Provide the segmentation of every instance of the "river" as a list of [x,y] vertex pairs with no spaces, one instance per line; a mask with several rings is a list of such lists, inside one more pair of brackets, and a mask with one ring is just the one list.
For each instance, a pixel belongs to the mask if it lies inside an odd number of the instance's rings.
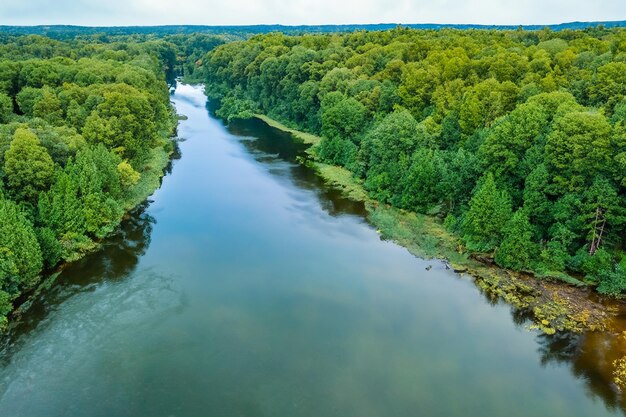
[[439,262],[419,260],[394,243],[383,241],[365,219],[362,205],[344,199],[308,169],[294,162],[304,148],[285,134],[254,120],[226,126],[207,112],[206,99],[199,87],[179,85],[172,98],[179,113],[188,117],[179,126],[181,156],[147,205],[137,209],[100,251],[64,269],[54,287],[42,294],[6,340],[0,353],[0,417],[110,416],[325,417],[481,416],[594,417],[623,415],[609,388],[603,391],[592,370],[575,364],[578,337],[550,337],[527,330],[528,323],[505,304],[490,302],[467,277],[458,276]]

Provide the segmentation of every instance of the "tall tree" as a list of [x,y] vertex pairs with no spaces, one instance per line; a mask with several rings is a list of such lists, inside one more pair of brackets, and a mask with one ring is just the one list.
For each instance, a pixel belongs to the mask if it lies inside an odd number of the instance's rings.
[[4,170],[7,176],[8,184],[11,193],[19,200],[31,203],[36,204],[39,193],[47,189],[51,182],[54,171],[54,164],[50,156],[40,142],[38,138],[31,130],[24,128],[18,128],[15,132],[10,146],[5,155]]
[[464,218],[463,223],[463,237],[469,249],[479,251],[492,251],[501,241],[504,227],[510,218],[512,209],[510,198],[505,191],[498,190],[493,175],[489,172],[482,180],[469,203],[469,209]]
[[503,240],[496,252],[495,260],[498,265],[515,270],[525,270],[530,268],[538,252],[537,246],[532,240],[534,231],[524,208],[516,211],[503,230]]
[[0,292],[4,291],[12,296],[16,296],[25,288],[31,287],[35,282],[43,264],[40,248],[31,222],[22,212],[18,206],[10,200],[0,197]]
[[11,98],[7,95],[1,92],[0,93],[0,123],[7,123],[11,118],[13,114],[13,103]]

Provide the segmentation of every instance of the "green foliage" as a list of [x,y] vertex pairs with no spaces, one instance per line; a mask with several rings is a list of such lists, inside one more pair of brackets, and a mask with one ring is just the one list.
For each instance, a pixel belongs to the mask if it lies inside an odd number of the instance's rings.
[[11,97],[1,92],[0,93],[0,123],[7,123],[13,116],[13,103]]
[[529,149],[539,140],[547,121],[547,115],[543,107],[536,103],[524,103],[511,112],[491,129],[480,149],[481,156],[496,174],[500,176],[505,175],[516,181],[524,178],[527,174],[524,169],[523,161]]
[[501,241],[504,227],[511,217],[511,203],[510,198],[506,192],[498,189],[496,185],[492,174],[488,173],[477,188],[469,203],[469,208],[463,220],[463,237],[469,249],[477,251],[492,251]]
[[39,117],[54,125],[62,123],[63,112],[61,106],[61,102],[57,97],[56,93],[49,87],[44,87],[41,92],[41,97],[37,99],[32,108],[32,113],[34,117]]
[[404,109],[389,114],[380,122],[373,126],[364,138],[360,150],[361,165],[365,171],[366,180],[365,186],[377,198],[386,202],[390,201],[392,196],[400,195],[401,179],[409,163],[410,158],[417,146],[417,140],[419,132],[419,125],[410,113]]
[[318,154],[323,160],[333,164],[345,167],[352,169],[356,169],[356,159],[358,147],[350,140],[339,137],[334,137],[332,138],[323,138],[318,148]]
[[0,198],[0,292],[8,293],[12,297],[17,296],[23,289],[31,287],[35,282],[43,265],[42,255],[33,226],[27,217],[15,203],[4,198]]
[[525,210],[529,215],[534,224],[538,226],[536,230],[541,231],[540,236],[548,230],[548,226],[551,224],[553,217],[552,212],[553,204],[549,193],[550,181],[550,177],[545,164],[539,164],[533,169],[525,179],[523,194],[523,206]]
[[230,121],[237,119],[248,119],[253,117],[256,112],[255,109],[256,107],[252,101],[238,98],[234,96],[229,96],[222,99],[220,108],[217,112],[218,116]]
[[617,241],[624,230],[623,228],[626,222],[626,207],[624,207],[624,200],[619,197],[617,189],[613,182],[601,176],[597,176],[589,187],[582,193],[580,222],[583,226],[583,231],[585,231],[589,240],[593,238],[594,233],[599,234],[599,229],[602,229],[602,236],[605,241]]
[[138,183],[141,177],[141,174],[133,169],[133,168],[129,163],[125,160],[120,162],[117,166],[117,170],[121,186],[125,189],[131,188]]
[[349,140],[356,142],[358,134],[364,129],[366,121],[367,111],[366,107],[354,98],[345,98],[333,104],[322,108],[322,133],[327,137],[331,139],[339,138]]
[[42,145],[37,136],[28,129],[20,128],[15,131],[13,139],[8,150],[5,154],[4,171],[7,177],[7,181],[10,192],[18,201],[24,201],[35,204],[37,200],[39,193],[45,190],[49,187],[54,171],[54,164],[50,156]]
[[40,100],[42,96],[42,92],[40,88],[24,87],[19,92],[16,97],[17,102],[20,110],[24,115],[28,116],[32,116],[34,111],[34,107],[36,103]]
[[552,227],[552,238],[547,242],[546,246],[542,251],[540,257],[539,270],[545,273],[563,271],[565,270],[567,263],[570,260],[569,249],[576,235],[563,225],[559,223]]
[[0,291],[0,331],[4,330],[7,326],[8,322],[7,315],[11,312],[13,308],[13,304],[11,303],[11,299],[9,294],[4,291]]
[[597,283],[601,282],[602,277],[606,275],[613,270],[614,263],[612,255],[607,251],[603,249],[599,249],[594,255],[590,254],[588,248],[580,248],[570,262],[571,268],[579,272],[584,274],[587,279]]
[[444,187],[447,183],[443,182],[447,175],[446,166],[441,154],[437,151],[426,149],[419,149],[413,154],[407,170],[403,170],[401,174],[402,178],[400,182],[401,192],[391,200],[398,206],[420,212],[427,212],[440,202],[444,197],[447,191]]
[[158,118],[162,109],[156,108],[151,105],[147,96],[135,88],[125,84],[114,84],[104,91],[102,100],[86,119],[82,133],[88,143],[105,145],[108,149],[115,149],[125,157],[137,162],[144,158],[148,149],[155,146],[158,135]]
[[46,227],[35,229],[36,234],[42,254],[42,258],[44,262],[44,266],[47,268],[53,268],[61,260],[63,248],[57,239],[53,230]]
[[552,132],[548,137],[545,147],[546,151],[546,161],[553,174],[553,180],[555,187],[576,192],[579,192],[593,180],[594,176],[606,172],[611,166],[611,157],[613,148],[611,126],[605,116],[599,113],[587,112],[574,112],[563,115],[556,120]]
[[616,263],[614,255],[602,248],[596,251],[592,256],[586,248],[581,248],[571,260],[571,267],[577,271],[584,274],[586,279],[598,284],[597,288],[600,293],[615,296],[621,295],[626,292],[626,271],[621,263]]
[[538,251],[537,245],[532,240],[534,231],[527,214],[524,208],[516,211],[503,230],[503,241],[496,251],[495,262],[502,267],[520,271],[530,269],[533,259],[535,259]]
[[82,208],[79,192],[79,180],[76,168],[74,162],[70,160],[63,171],[57,173],[54,183],[49,190],[41,195],[38,206],[39,216],[41,223],[55,232],[59,238],[69,233],[76,233],[80,234],[84,232],[86,222]]
[[599,293],[615,296],[619,296],[626,292],[626,269],[618,265],[612,270],[608,269],[602,270],[598,273],[598,278],[600,283],[597,288]]

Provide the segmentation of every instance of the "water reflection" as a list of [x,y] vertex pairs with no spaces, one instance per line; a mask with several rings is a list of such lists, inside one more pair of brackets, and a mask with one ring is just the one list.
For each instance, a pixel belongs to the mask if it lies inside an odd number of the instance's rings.
[[612,382],[612,364],[620,355],[622,340],[621,336],[611,334],[586,332],[582,334],[565,333],[553,335],[539,335],[537,339],[542,366],[548,366],[552,364],[563,364],[567,365],[575,377],[585,382],[589,396],[602,399],[609,410],[626,410],[625,398]]
[[[228,130],[234,135],[240,138],[245,138],[241,142],[249,152],[259,162],[263,164],[272,175],[300,189],[311,191],[316,195],[316,206],[321,206],[325,212],[334,217],[345,215],[351,215],[365,217],[367,213],[363,204],[345,198],[340,190],[328,185],[311,169],[297,162],[297,158],[303,156],[308,145],[293,140],[292,135],[278,130],[269,126],[258,118],[250,120],[236,120],[228,126]],[[209,105],[209,111],[213,111],[213,107]]]

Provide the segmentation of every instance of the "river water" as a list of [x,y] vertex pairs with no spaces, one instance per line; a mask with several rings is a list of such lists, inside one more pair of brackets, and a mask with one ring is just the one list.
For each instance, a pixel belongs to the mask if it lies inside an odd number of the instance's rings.
[[503,304],[490,302],[467,277],[458,276],[438,262],[419,260],[394,243],[381,241],[375,230],[365,222],[362,205],[348,201],[322,183],[311,171],[294,163],[303,148],[286,135],[253,120],[226,127],[208,113],[202,88],[180,85],[172,97],[179,113],[188,116],[179,126],[181,156],[149,203],[134,212],[102,250],[64,269],[53,289],[43,293],[8,337],[0,353],[0,417],[108,416],[325,417],[481,416],[596,417],[622,414],[613,391],[589,368],[576,362],[580,349],[579,337],[547,337],[528,330],[524,319]]

